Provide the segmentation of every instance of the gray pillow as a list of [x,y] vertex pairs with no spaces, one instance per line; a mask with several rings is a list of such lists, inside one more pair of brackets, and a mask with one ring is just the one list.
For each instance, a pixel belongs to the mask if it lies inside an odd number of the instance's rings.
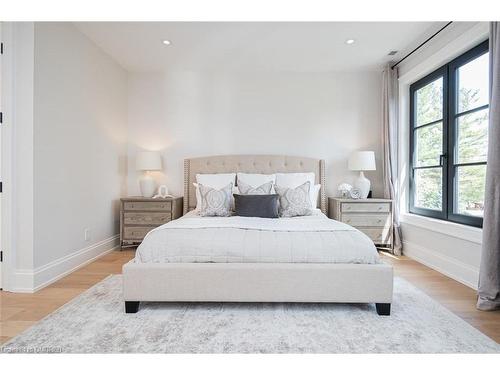
[[279,213],[281,217],[307,216],[312,214],[312,207],[309,193],[310,187],[310,183],[308,180],[307,182],[295,188],[285,188],[275,185],[275,189],[279,197],[279,204],[280,202]]
[[233,184],[231,183],[221,189],[216,189],[199,184],[198,185],[200,193],[201,205],[200,216],[230,216],[231,212],[231,206],[232,190]]
[[238,181],[238,187],[240,194],[247,195],[251,194],[254,195],[260,195],[271,194],[271,191],[273,186],[273,182],[271,181],[270,181],[255,188],[250,185],[247,184],[242,181]]
[[269,194],[265,195],[261,194],[253,195],[246,195],[234,194],[235,202],[235,212],[236,216],[270,218],[278,218],[278,194]]

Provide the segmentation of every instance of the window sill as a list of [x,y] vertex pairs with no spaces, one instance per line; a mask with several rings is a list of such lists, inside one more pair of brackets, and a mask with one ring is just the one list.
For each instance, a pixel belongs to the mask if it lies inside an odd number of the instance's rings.
[[470,226],[422,216],[409,213],[405,213],[400,215],[400,223],[407,224],[457,238],[465,240],[473,243],[480,244],[482,243],[482,229]]

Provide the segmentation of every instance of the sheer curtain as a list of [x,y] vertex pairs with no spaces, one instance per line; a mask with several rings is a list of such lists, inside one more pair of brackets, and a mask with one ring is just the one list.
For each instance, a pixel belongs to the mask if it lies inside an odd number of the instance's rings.
[[478,294],[477,308],[481,310],[495,310],[500,308],[500,22],[491,22],[490,27],[489,52],[490,56],[490,99],[489,122],[487,168],[486,174],[482,250]]
[[387,64],[383,72],[382,81],[382,113],[383,135],[383,172],[384,198],[388,198],[393,200],[393,204],[394,220],[393,224],[394,232],[394,248],[393,253],[396,255],[401,255],[402,249],[401,233],[399,223],[399,205],[398,166],[398,73],[397,68],[391,70],[391,64]]

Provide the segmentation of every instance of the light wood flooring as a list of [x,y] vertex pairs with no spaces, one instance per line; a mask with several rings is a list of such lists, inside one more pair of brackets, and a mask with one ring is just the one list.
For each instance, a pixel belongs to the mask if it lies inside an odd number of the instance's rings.
[[[133,258],[135,250],[125,250],[123,251],[114,251],[85,266],[45,288],[33,294],[27,294],[4,292],[0,292],[0,344],[17,335],[78,295],[111,274],[119,274],[123,264]],[[482,312],[475,309],[476,295],[475,291],[421,264],[406,257],[394,257],[384,254],[383,259],[394,266],[395,274],[406,279],[453,312],[490,337],[500,343],[500,311],[490,312]]]

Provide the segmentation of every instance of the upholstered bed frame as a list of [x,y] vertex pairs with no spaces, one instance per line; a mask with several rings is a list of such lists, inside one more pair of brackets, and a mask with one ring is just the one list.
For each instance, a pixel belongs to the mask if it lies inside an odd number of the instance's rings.
[[184,214],[192,210],[196,207],[196,201],[195,188],[192,182],[196,182],[196,174],[217,173],[232,173],[236,172],[265,174],[301,172],[311,172],[315,173],[316,179],[315,184],[321,184],[321,188],[317,205],[323,213],[327,214],[327,203],[325,189],[325,165],[324,160],[309,158],[289,156],[267,155],[225,155],[223,156],[216,156],[187,159],[184,162]]
[[[262,302],[327,302],[350,303],[375,303],[377,312],[381,315],[389,315],[393,289],[393,271],[391,265],[381,264],[336,264],[302,263],[136,263],[132,261],[123,266],[123,290],[126,313],[133,313],[138,311],[140,301],[193,301]],[[325,164],[323,160],[299,157],[270,155],[227,155],[186,159],[184,163],[184,214],[196,207],[195,189],[192,183],[196,181],[196,173],[221,173],[236,172],[268,174],[282,172],[315,172],[316,182],[322,185],[317,205],[326,215],[325,172]]]

